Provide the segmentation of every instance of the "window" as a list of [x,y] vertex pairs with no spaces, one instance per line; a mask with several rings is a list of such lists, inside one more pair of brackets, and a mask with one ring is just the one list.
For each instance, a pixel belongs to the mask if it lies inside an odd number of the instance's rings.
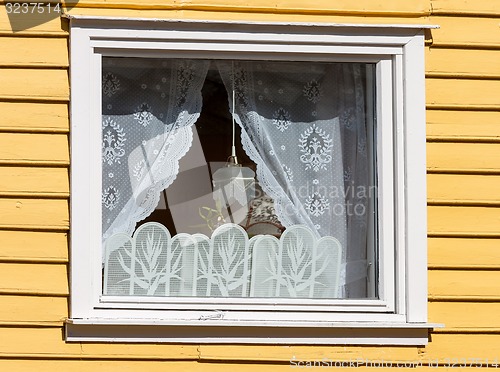
[[425,128],[423,89],[423,32],[421,28],[172,22],[160,22],[107,20],[106,27],[99,27],[99,20],[73,18],[71,32],[72,131],[71,314],[67,329],[67,339],[143,341],[228,342],[371,343],[425,343],[427,335],[426,306]]

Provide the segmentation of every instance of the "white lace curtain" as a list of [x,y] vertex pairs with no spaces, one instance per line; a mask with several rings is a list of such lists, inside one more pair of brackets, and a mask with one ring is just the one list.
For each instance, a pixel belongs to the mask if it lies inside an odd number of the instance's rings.
[[192,141],[192,125],[200,115],[202,104],[201,89],[207,73],[209,62],[202,60],[170,60],[119,58],[103,58],[102,111],[102,149],[103,183],[102,196],[103,240],[115,233],[123,232],[131,236],[137,223],[151,214],[158,204],[161,192],[169,186],[176,178],[179,170],[179,161],[190,148]]
[[244,149],[257,166],[257,178],[264,191],[273,198],[277,216],[285,227],[297,224],[304,224],[317,233],[317,237],[334,236],[348,249],[343,251],[344,266],[341,275],[341,282],[346,283],[344,296],[366,296],[366,231],[368,219],[368,197],[369,183],[367,151],[365,101],[365,83],[362,78],[361,64],[318,64],[249,61],[245,62],[219,62],[218,67],[228,91],[235,90],[235,111],[242,130],[242,141]]
[[[236,99],[235,116],[242,130],[241,140],[245,151],[257,165],[257,178],[264,191],[273,198],[277,216],[285,227],[300,223],[317,232],[317,236],[335,236],[344,248],[342,283],[346,283],[343,295],[347,297],[366,297],[366,233],[368,218],[367,194],[357,192],[361,186],[368,188],[367,133],[365,111],[365,84],[360,64],[336,64],[273,62],[218,62],[217,66],[230,97],[234,88]],[[160,192],[168,187],[175,179],[179,170],[178,162],[190,148],[192,139],[192,125],[199,116],[202,104],[201,91],[210,63],[203,60],[166,60],[105,58],[103,64],[103,239],[118,232],[132,234],[137,222],[148,216],[158,204]]]

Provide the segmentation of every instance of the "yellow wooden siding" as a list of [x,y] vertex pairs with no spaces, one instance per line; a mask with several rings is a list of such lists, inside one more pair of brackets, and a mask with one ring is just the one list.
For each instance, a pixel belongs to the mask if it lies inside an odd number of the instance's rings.
[[500,271],[496,270],[429,270],[428,276],[429,286],[429,298],[436,299],[495,300],[500,301],[500,287],[498,284],[500,281]]
[[52,38],[0,37],[0,67],[22,67],[27,66],[31,68],[36,67],[68,67],[67,38]]
[[498,59],[498,52],[494,50],[458,49],[442,48],[437,48],[431,47],[426,49],[426,76],[433,77],[476,78],[485,78],[496,79],[500,78],[500,62]]
[[429,140],[446,140],[475,142],[482,141],[495,141],[500,142],[500,111],[461,111],[439,110],[427,110],[427,135]]
[[452,206],[430,206],[428,209],[428,233],[432,236],[483,236],[487,237],[496,236],[500,237],[500,208],[496,207],[474,207]]
[[[431,23],[439,25],[441,28],[432,30],[432,47],[443,47],[445,46],[467,48],[490,48],[500,46],[499,27],[499,19],[495,17],[447,17],[437,16],[430,19]],[[491,0],[492,4],[497,0]]]
[[439,268],[461,268],[465,269],[472,268],[472,269],[481,268],[500,269],[500,239],[486,238],[456,238],[430,237],[428,240],[428,257],[429,267],[434,269]]
[[43,262],[64,263],[68,261],[68,237],[66,232],[26,231],[18,231],[0,230],[0,262],[10,261]]
[[13,167],[0,168],[0,196],[27,196],[63,198],[69,197],[69,178],[68,169],[64,168],[28,167]]
[[14,228],[18,229],[35,230],[39,229],[44,230],[50,229],[55,230],[61,230],[66,231],[69,227],[69,219],[68,200],[38,199],[12,198],[0,198],[0,209],[2,212],[0,215],[0,229],[10,229]]
[[20,36],[24,35],[63,36],[67,34],[66,26],[62,26],[67,22],[56,17],[55,17],[47,12],[41,13],[36,12],[27,16],[23,13],[15,15],[11,14],[10,18],[6,11],[5,2],[0,3],[0,36],[14,36],[14,33]]
[[46,134],[24,133],[0,133],[0,163],[18,165],[54,165],[65,166],[69,165],[69,151],[68,136],[63,134]]
[[275,0],[271,1],[261,0],[254,0],[250,2],[246,0],[216,0],[194,1],[188,0],[181,2],[157,0],[150,0],[139,2],[135,0],[82,0],[77,3],[77,8],[134,9],[143,9],[147,10],[158,9],[178,9],[201,10],[215,9],[219,11],[227,11],[271,13],[281,12],[286,13],[320,13],[325,14],[332,13],[336,14],[387,15],[411,15],[416,16],[429,14],[429,3],[425,0],[411,0],[402,2],[397,0],[349,0],[341,2],[333,2],[326,0],[321,0],[314,2],[308,2],[301,0]]
[[389,1],[371,0],[333,2],[328,0],[321,0],[313,2],[301,0],[276,0],[272,1],[260,0],[253,1],[239,0],[173,1],[151,0],[141,2],[134,0],[85,0],[80,2],[73,8],[67,10],[69,14],[141,18],[230,20],[237,20],[299,22],[310,22],[313,16],[314,22],[373,23],[392,23],[404,16],[404,23],[427,23],[427,17],[430,13],[430,4],[428,0]]
[[0,298],[0,326],[9,325],[27,325],[50,326],[62,326],[68,307],[68,299],[63,297],[36,296],[2,295]]
[[469,110],[480,109],[485,109],[489,110],[493,109],[500,110],[500,80],[453,79],[446,79],[430,78],[426,80],[426,100],[428,108],[465,108]]
[[500,13],[500,9],[496,0],[431,0],[432,12],[434,14],[449,14],[456,15],[460,14],[467,15],[494,15],[498,16]]
[[69,101],[69,89],[68,74],[66,70],[53,69],[49,70],[43,69],[22,69],[0,68],[0,80],[2,83],[0,86],[0,100],[6,99],[13,100],[27,100],[60,101]]
[[[436,333],[431,335],[431,341],[426,347],[396,347],[364,346],[350,347],[340,346],[282,346],[270,347],[266,345],[203,345],[199,347],[201,360],[218,360],[235,361],[250,360],[257,361],[261,360],[279,362],[289,362],[291,357],[295,356],[297,360],[317,360],[326,357],[336,360],[355,360],[359,359],[395,361],[415,361],[420,360],[426,363],[437,360],[443,365],[450,358],[489,358],[490,362],[494,360],[497,352],[500,348],[500,337],[495,334],[456,334]],[[291,367],[286,364],[287,369]]]
[[500,303],[496,302],[429,302],[429,321],[440,323],[442,319],[446,319],[446,323],[444,328],[437,331],[442,332],[462,332],[466,331],[481,332],[496,332],[500,331],[500,317],[494,315],[500,315]]
[[481,204],[486,205],[495,205],[500,206],[500,176],[494,175],[433,174],[428,175],[427,179],[428,189],[428,203],[435,204],[462,205],[464,204],[475,205]]
[[[19,363],[19,369],[15,370],[21,372],[33,371],[33,368],[37,368],[37,372],[52,372],[56,369],[60,369],[78,372],[86,372],[91,371],[99,372],[103,371],[108,372],[126,372],[142,370],[146,369],[150,372],[163,372],[165,367],[165,363],[152,361],[119,362],[113,363],[109,361],[82,361],[82,362],[58,360],[50,361],[40,361],[39,368],[35,361],[27,360]],[[169,370],[188,372],[223,372],[227,371],[252,372],[257,370],[261,371],[280,372],[290,371],[291,367],[287,364],[257,365],[251,364],[229,363],[197,363],[181,361],[169,362]],[[325,361],[317,360],[316,361],[310,360],[309,363],[316,363],[316,367],[306,366],[305,364],[299,365],[294,365],[292,368],[300,370],[328,369],[330,368],[344,372],[352,370],[352,367],[344,367],[337,368],[333,362],[332,366],[324,364],[330,362],[329,358]],[[391,367],[383,367],[373,364],[372,366],[364,365],[355,370],[362,372],[373,370],[375,368],[379,371],[387,372],[396,368],[396,364]],[[417,366],[420,370],[427,372],[435,371],[436,367],[433,360],[430,366],[423,363],[423,367]],[[9,360],[0,361],[0,368],[11,368],[17,365]],[[411,369],[415,361],[404,361],[401,365]],[[455,371],[458,366],[454,368],[450,367],[441,367],[439,371]],[[449,365],[451,361],[445,360],[441,365]]]
[[218,8],[209,5],[193,9],[177,4],[173,6],[165,6],[160,9],[135,9],[113,8],[75,7],[67,12],[71,15],[96,16],[138,18],[150,18],[167,19],[227,21],[290,22],[305,22],[361,24],[399,23],[410,24],[429,24],[428,18],[421,14],[404,14],[404,20],[395,16],[390,18],[390,13],[384,14],[373,14],[369,16],[362,16],[363,12],[345,14],[340,11],[324,11],[318,7],[317,10],[306,11],[286,8],[287,7],[275,8],[273,13],[268,12],[264,9],[256,9],[252,6],[246,9],[226,7]]
[[197,355],[197,345],[162,345],[140,344],[121,344],[113,343],[107,344],[77,343],[65,343],[61,336],[61,328],[49,327],[0,327],[0,360],[4,357],[24,356],[35,357],[78,359],[158,359],[162,360],[185,359],[195,359]]
[[429,171],[436,172],[471,173],[499,173],[500,155],[500,143],[461,143],[457,142],[447,143],[434,142],[427,144],[427,166]]
[[10,102],[0,102],[0,111],[2,114],[0,117],[0,131],[47,132],[56,132],[65,133],[69,131],[68,105],[65,103],[56,103]]
[[[225,363],[221,364],[196,363],[187,361],[170,362],[166,363],[162,361],[116,361],[84,360],[80,361],[76,360],[44,360],[40,361],[32,360],[15,361],[9,360],[0,360],[0,369],[5,371],[28,372],[54,372],[54,370],[59,370],[75,372],[134,372],[138,371],[159,372],[171,371],[196,372],[222,372],[227,371],[252,372],[256,370],[264,371],[281,372],[290,370],[290,366],[286,365],[271,365],[261,366],[238,364],[229,364]],[[368,369],[361,369],[363,372]]]
[[443,372],[448,358],[478,358],[494,360],[500,349],[500,248],[500,67],[499,8],[496,0],[375,0],[321,1],[287,0],[208,0],[204,1],[122,0],[83,0],[69,13],[119,16],[185,19],[244,20],[363,23],[423,23],[441,25],[440,29],[430,31],[426,53],[427,97],[429,228],[429,321],[447,325],[430,335],[430,344],[424,347],[217,345],[173,345],[66,343],[63,338],[62,322],[68,315],[68,236],[69,221],[68,198],[69,189],[68,104],[69,96],[67,34],[67,21],[55,18],[25,30],[33,18],[17,17],[15,25],[21,31],[13,33],[3,4],[0,8],[0,371],[51,371],[58,369],[73,371],[208,371],[235,370],[252,372],[256,370],[289,371],[289,359],[316,360],[326,358],[337,360],[365,359],[395,361],[420,361],[425,365],[438,360]]
[[[221,364],[205,363],[196,364],[191,362],[172,362],[172,369],[188,372],[218,372],[233,371],[248,372],[258,370],[268,372],[281,372],[290,371],[290,368],[301,370],[309,370],[334,368],[343,372],[352,370],[352,367],[336,367],[335,362],[328,359],[325,361],[318,360],[314,361],[303,361],[304,364],[291,366],[282,364],[263,365],[243,365],[239,363],[226,363],[222,362]],[[92,370],[98,372],[102,371],[111,372],[119,371],[124,372],[141,370],[147,366],[152,365],[148,371],[155,372],[163,371],[161,362],[135,362],[128,365],[124,363],[119,363],[115,366],[108,362],[90,361],[81,362],[81,365],[71,361],[52,361],[54,362],[42,364],[40,372],[45,372],[52,371],[56,368],[67,368],[75,372]],[[364,372],[375,369],[386,372],[394,369],[397,365],[380,367],[377,364],[360,366],[357,370]],[[35,364],[29,361],[24,361],[19,372],[29,371]],[[417,366],[420,370],[427,372],[437,370],[434,364],[429,365],[423,364],[423,367]],[[410,368],[414,365],[413,361],[406,361],[401,363],[402,367]],[[443,367],[439,370],[446,371],[454,371],[457,367]],[[0,367],[5,365],[7,369],[12,363],[5,361]],[[306,366],[306,362],[311,364],[316,362],[316,366]],[[451,364],[447,360],[446,365]]]
[[63,264],[27,263],[0,263],[0,293],[16,294],[39,295],[68,296],[68,274],[67,265]]

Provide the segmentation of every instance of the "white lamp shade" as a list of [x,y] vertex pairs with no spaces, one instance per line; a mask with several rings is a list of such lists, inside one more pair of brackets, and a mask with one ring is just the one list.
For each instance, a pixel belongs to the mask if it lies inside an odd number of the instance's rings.
[[243,206],[247,205],[255,196],[255,172],[249,168],[229,163],[228,165],[217,170],[213,175],[214,197],[215,200],[220,200],[225,205],[237,202]]

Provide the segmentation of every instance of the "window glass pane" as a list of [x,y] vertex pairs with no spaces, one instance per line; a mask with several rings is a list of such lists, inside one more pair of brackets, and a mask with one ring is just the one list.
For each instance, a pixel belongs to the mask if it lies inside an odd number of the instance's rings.
[[103,279],[105,295],[164,296],[299,298],[377,298],[377,223],[374,120],[374,68],[373,64],[252,61],[225,61],[104,57],[102,76],[102,213],[104,264]]

